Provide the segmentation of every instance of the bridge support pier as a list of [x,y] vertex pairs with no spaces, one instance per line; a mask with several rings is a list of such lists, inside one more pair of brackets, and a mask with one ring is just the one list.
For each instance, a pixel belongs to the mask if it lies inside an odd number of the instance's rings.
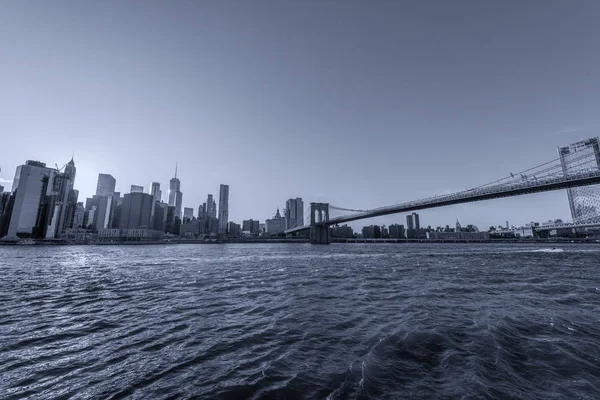
[[311,203],[311,212],[310,235],[310,244],[330,244],[329,230],[329,226],[327,223],[329,220],[329,203]]

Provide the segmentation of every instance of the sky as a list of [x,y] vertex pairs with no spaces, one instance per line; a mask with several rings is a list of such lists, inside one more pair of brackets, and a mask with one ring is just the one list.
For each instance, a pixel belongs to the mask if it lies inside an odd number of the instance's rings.
[[[438,1],[343,0],[45,1],[15,1],[0,2],[0,185],[13,179],[15,168],[30,158],[61,167],[74,156],[81,202],[94,194],[98,173],[110,173],[117,179],[117,190],[125,194],[133,183],[148,189],[151,181],[160,181],[165,196],[177,162],[184,206],[197,208],[210,192],[218,197],[219,183],[230,184],[230,220],[267,219],[291,197],[327,202],[341,207],[366,209],[477,186],[558,157],[556,148],[600,133],[600,2],[596,0]],[[562,191],[421,211],[421,225],[474,224],[481,226],[570,218],[566,194]],[[355,222],[353,226],[404,222],[402,214]]]

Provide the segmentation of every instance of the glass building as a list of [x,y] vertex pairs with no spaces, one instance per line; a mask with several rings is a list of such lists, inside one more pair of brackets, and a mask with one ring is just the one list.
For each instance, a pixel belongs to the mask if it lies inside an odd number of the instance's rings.
[[[558,149],[560,159],[562,168],[564,174],[570,174],[581,171],[590,170],[598,170],[600,167],[600,145],[599,138],[597,137],[580,141]],[[567,189],[567,193],[572,219],[574,223],[600,222],[600,185],[594,185],[571,188]]]

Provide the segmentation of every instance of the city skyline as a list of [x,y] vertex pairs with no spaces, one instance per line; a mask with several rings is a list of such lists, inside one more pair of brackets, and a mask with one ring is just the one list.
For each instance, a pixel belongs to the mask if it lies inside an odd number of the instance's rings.
[[[7,33],[1,40],[7,51],[1,56],[3,88],[0,99],[8,116],[0,121],[1,138],[14,145],[2,158],[1,184],[7,191],[14,169],[30,158],[61,166],[75,153],[80,199],[93,196],[97,174],[104,171],[118,178],[116,190],[125,193],[131,185],[158,181],[167,189],[174,163],[179,162],[184,206],[196,208],[225,181],[236,191],[229,204],[231,220],[240,221],[249,217],[270,218],[277,207],[283,209],[287,198],[302,197],[306,203],[319,200],[357,208],[370,208],[475,186],[554,157],[557,147],[599,134],[600,80],[598,76],[600,30],[593,17],[600,7],[597,2],[557,3],[548,8],[542,0],[485,5],[470,1],[441,3],[432,8],[425,4],[332,2],[256,2],[186,3],[177,8],[155,2],[142,9],[126,1],[109,7],[87,2],[16,3],[5,6],[0,21]],[[558,192],[428,211],[422,214],[429,220],[466,219],[481,226],[498,224],[507,219],[521,225],[529,220],[571,219],[566,193]],[[402,223],[401,217],[377,219],[377,223]]]

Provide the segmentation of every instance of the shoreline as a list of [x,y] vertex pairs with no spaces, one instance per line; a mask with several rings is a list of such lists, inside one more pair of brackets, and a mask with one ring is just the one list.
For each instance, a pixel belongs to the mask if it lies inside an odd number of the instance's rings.
[[[157,241],[101,242],[71,242],[60,240],[35,240],[31,242],[7,241],[0,241],[0,246],[74,246],[78,245],[95,246],[104,246],[165,245],[194,244],[203,245],[226,244],[254,244],[277,243],[295,243],[306,244],[310,243],[310,239],[289,239],[279,238],[277,239],[259,239],[243,240],[237,239],[225,240],[179,239],[173,239]],[[483,240],[463,239],[346,239],[332,238],[330,244],[430,244],[491,244],[495,243],[502,244],[600,244],[600,239],[577,238],[553,239],[487,239]]]

